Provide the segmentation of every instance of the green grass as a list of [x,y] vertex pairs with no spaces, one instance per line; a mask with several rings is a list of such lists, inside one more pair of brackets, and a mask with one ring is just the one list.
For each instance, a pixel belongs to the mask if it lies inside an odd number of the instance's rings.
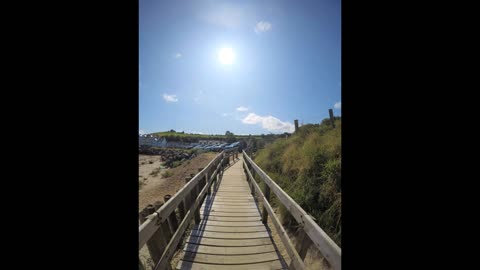
[[167,170],[167,172],[166,170],[163,174],[162,172],[162,177],[165,178],[167,178],[173,175],[173,173],[172,172]]
[[[341,238],[341,119],[335,120],[336,128],[332,129],[327,120],[315,125],[309,124],[300,127],[297,133],[287,139],[278,139],[257,152],[254,160],[260,167],[268,173],[270,177],[306,211],[314,217],[321,228],[340,246]],[[284,224],[288,227],[296,226],[296,222],[287,213],[286,209],[280,206],[280,211]],[[279,202],[274,200],[272,205],[279,205]]]

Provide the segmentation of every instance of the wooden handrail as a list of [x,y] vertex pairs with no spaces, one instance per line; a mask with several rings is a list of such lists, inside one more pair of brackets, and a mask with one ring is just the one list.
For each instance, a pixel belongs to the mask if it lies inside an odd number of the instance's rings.
[[[309,215],[287,194],[256,164],[252,160],[243,150],[244,160],[259,176],[276,196],[303,229],[310,239],[317,247],[334,269],[341,269],[341,250],[338,246],[320,227],[313,219],[310,215]],[[247,171],[249,172],[248,166],[246,166]],[[267,212],[268,210],[268,205],[267,206]]]
[[295,270],[302,270],[306,268],[303,261],[300,257],[298,253],[295,249],[280,221],[279,221],[269,203],[268,199],[264,196],[262,191],[256,182],[244,160],[244,168],[247,174],[249,181],[254,188],[257,192],[257,196],[259,196],[263,203],[264,208],[268,213],[271,217],[273,223],[277,230],[281,240],[286,248],[286,250],[292,260],[291,264]]
[[224,152],[217,155],[203,170],[198,173],[169,200],[153,214],[149,215],[144,223],[140,225],[139,230],[139,249],[141,249],[145,244],[160,227],[160,223],[165,221],[172,212],[176,209],[186,196],[190,194],[195,187],[196,187],[200,180],[204,178],[206,172],[212,167],[214,163],[218,162],[219,160],[223,160]]

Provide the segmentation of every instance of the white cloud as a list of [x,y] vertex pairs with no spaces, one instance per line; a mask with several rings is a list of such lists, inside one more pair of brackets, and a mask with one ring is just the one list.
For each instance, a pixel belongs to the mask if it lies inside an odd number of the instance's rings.
[[222,113],[221,115],[224,117],[228,116],[230,114],[226,113]]
[[334,108],[337,109],[341,109],[341,102],[338,102],[334,104]]
[[141,135],[145,134],[144,130],[142,129],[140,129],[139,132],[140,136]]
[[241,121],[245,124],[261,124],[262,128],[269,130],[267,131],[276,132],[294,132],[294,126],[293,124],[288,122],[284,122],[275,117],[271,116],[261,116],[257,115],[254,113],[250,113]]
[[178,102],[178,99],[176,95],[171,95],[164,93],[163,96],[164,100],[168,102]]
[[181,53],[177,53],[173,56],[176,58],[177,58],[177,59],[182,57],[182,54]]
[[238,111],[244,112],[249,110],[248,109],[248,108],[243,106],[241,106],[235,109]]
[[267,32],[267,31],[271,30],[272,26],[270,22],[265,21],[261,21],[257,23],[254,28],[255,33],[259,34],[263,32]]

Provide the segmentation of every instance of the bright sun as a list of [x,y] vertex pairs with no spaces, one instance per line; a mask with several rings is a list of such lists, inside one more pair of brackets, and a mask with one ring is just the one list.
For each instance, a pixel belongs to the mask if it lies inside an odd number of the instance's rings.
[[218,56],[221,63],[225,65],[229,65],[233,63],[235,59],[235,55],[234,51],[230,48],[222,48],[219,52]]

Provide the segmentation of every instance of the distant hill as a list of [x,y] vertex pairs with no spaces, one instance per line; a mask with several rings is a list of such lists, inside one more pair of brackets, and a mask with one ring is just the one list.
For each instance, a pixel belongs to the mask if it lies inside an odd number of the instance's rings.
[[[329,119],[325,119],[321,124],[309,124],[301,126],[297,132],[287,139],[281,138],[266,146],[254,154],[254,161],[304,209],[314,217],[319,225],[337,244],[341,247],[341,117],[336,117],[334,130],[329,123]],[[292,217],[286,215],[285,209],[280,208],[284,224],[288,227],[296,226],[295,221]]]
[[180,132],[172,131],[166,131],[162,132],[154,132],[147,135],[152,135],[160,137],[166,137],[170,141],[198,142],[198,140],[226,140],[230,138],[230,140],[245,140],[250,138],[254,138],[260,140],[265,137],[278,136],[283,136],[281,135],[266,134],[268,135],[261,134],[263,135],[238,135],[234,134],[229,137],[225,135],[215,134],[196,134]]

